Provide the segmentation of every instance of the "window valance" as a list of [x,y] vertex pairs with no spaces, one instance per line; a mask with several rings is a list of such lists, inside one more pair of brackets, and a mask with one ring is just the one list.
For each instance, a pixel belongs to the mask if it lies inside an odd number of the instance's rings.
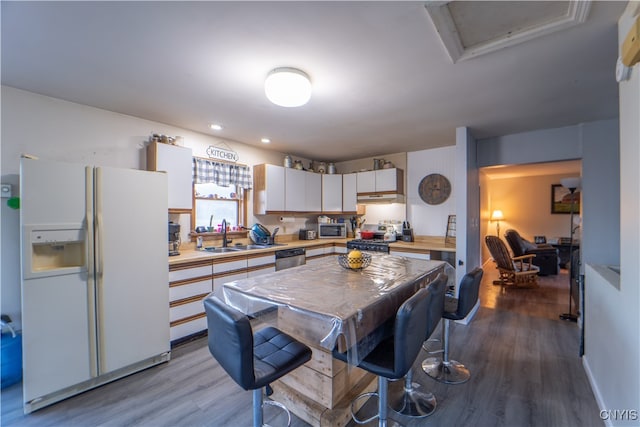
[[252,184],[251,169],[247,166],[213,161],[206,159],[193,157],[193,182],[197,184],[206,183],[214,183],[221,186],[226,187],[230,185],[235,185],[244,189],[252,189]]

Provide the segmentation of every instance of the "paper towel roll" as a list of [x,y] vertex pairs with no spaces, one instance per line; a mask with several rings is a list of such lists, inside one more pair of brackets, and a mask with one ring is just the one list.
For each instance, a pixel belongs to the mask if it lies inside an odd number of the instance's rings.
[[280,222],[285,223],[291,223],[295,221],[295,218],[293,217],[280,217]]

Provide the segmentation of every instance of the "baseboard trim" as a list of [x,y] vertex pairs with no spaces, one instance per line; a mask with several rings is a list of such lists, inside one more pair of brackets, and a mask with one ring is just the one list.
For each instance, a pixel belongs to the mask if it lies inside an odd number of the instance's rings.
[[[589,365],[588,359],[586,355],[582,357],[582,364],[590,384],[593,393],[600,411],[604,411],[606,409],[606,405],[598,387]],[[608,418],[603,420],[606,427],[613,427],[612,419]]]

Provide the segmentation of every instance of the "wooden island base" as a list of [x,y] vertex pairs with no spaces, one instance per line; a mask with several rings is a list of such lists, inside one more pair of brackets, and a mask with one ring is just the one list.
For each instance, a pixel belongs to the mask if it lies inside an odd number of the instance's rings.
[[[310,347],[312,351],[312,357],[310,361],[272,384],[274,391],[273,399],[282,403],[293,413],[313,426],[344,427],[351,421],[350,408],[352,400],[360,394],[377,390],[376,376],[356,367],[350,367],[345,363],[332,357],[332,353],[318,344],[329,331],[326,323],[310,321],[306,315],[280,306],[277,315],[277,325],[279,329],[293,336]],[[367,402],[365,398],[357,402],[360,406]]]
[[[314,427],[344,427],[352,421],[351,412],[351,403],[359,394],[377,391],[377,379],[373,374],[366,373],[356,385],[344,397],[338,404],[331,409],[326,407],[314,400],[302,394],[280,381],[273,383],[272,386],[274,392],[271,397],[275,400],[283,404],[294,414]],[[366,403],[367,399],[360,399],[354,409],[357,411]]]

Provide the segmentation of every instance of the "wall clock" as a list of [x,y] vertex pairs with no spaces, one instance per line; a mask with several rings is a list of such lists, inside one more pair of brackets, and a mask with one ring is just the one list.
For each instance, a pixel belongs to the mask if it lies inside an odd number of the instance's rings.
[[428,204],[433,205],[437,205],[442,203],[448,199],[451,193],[451,185],[448,179],[444,176],[440,174],[431,174],[424,177],[421,181],[418,187],[418,192],[422,200]]

